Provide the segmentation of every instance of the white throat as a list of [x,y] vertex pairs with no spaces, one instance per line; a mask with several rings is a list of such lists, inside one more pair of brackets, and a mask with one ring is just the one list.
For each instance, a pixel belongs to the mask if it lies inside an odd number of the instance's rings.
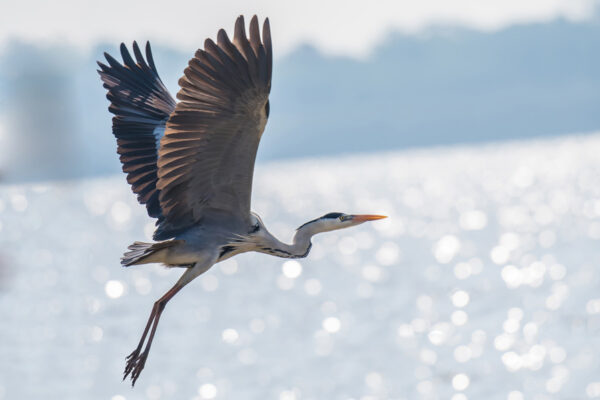
[[250,251],[255,251],[285,258],[303,258],[307,256],[310,251],[312,245],[311,238],[319,233],[341,228],[333,221],[318,219],[309,222],[299,227],[296,231],[291,244],[284,243],[273,236],[265,227],[262,221],[258,220],[258,229],[242,239],[230,245],[236,248],[235,254]]

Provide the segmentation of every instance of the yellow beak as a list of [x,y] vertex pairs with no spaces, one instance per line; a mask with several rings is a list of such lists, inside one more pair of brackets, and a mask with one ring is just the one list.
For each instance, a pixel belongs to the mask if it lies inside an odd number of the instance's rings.
[[387,216],[365,214],[367,215],[352,215],[352,219],[356,221],[362,222],[369,221],[377,220],[387,218]]

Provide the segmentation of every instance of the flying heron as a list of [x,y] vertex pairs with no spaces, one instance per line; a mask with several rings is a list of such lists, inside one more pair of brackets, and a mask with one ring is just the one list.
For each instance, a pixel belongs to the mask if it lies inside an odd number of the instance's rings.
[[169,267],[184,267],[185,271],[173,287],[155,302],[138,346],[127,358],[123,379],[130,376],[133,386],[145,365],[161,314],[168,301],[187,284],[217,263],[240,253],[254,251],[286,258],[302,258],[307,256],[311,247],[311,237],[318,233],[345,228],[386,217],[377,215],[355,215],[333,212],[305,223],[298,228],[291,244],[282,243],[268,231],[259,216],[250,210],[251,190],[256,152],[269,115],[269,97],[272,71],[272,48],[269,21],[265,19],[262,29],[262,41],[257,16],[252,17],[246,36],[244,19],[242,15],[236,20],[233,43],[223,29],[219,30],[216,43],[208,38],[189,63],[180,82],[177,103],[159,78],[148,42],[143,56],[137,43],[133,43],[134,60],[124,44],[120,46],[123,65],[105,52],[108,65],[99,62],[99,72],[110,101],[109,111],[114,114],[112,132],[117,139],[118,151],[128,181],[141,204],[145,204],[150,217],[157,218],[154,243],[134,242],[121,259],[121,264],[127,266],[151,263],[162,263]]

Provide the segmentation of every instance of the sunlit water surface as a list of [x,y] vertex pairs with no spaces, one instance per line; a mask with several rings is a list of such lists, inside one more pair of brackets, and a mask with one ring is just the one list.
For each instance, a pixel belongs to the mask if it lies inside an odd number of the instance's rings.
[[544,141],[396,153],[262,165],[256,169],[253,206],[273,233],[288,241],[299,224],[330,211],[388,214],[388,219],[316,237],[310,257],[296,261],[255,254],[243,255],[215,267],[180,292],[164,312],[147,365],[135,389],[120,381],[125,357],[135,347],[154,301],[176,281],[181,271],[154,266],[119,267],[119,256],[133,240],[148,240],[154,226],[129,190],[123,176],[80,182],[0,187],[0,399],[277,399],[373,400],[378,399],[580,399],[600,397],[600,135]]

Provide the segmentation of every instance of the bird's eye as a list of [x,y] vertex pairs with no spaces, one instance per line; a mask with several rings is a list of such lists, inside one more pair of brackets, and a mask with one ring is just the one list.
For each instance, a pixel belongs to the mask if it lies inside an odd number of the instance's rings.
[[343,215],[339,217],[339,220],[342,222],[346,220],[347,219],[345,215]]

